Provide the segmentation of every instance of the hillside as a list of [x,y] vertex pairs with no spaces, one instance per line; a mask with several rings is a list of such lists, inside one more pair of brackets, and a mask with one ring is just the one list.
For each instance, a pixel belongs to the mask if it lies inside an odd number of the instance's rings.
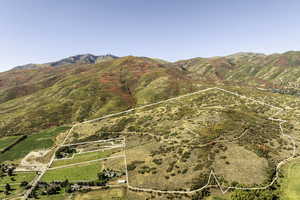
[[12,70],[0,74],[2,82],[0,93],[0,106],[1,114],[0,119],[3,123],[0,126],[1,134],[5,135],[30,133],[37,130],[53,126],[84,120],[133,107],[137,105],[144,104],[188,92],[193,91],[193,83],[187,78],[185,74],[178,70],[161,64],[162,63],[149,58],[129,57],[122,57],[122,58],[105,61],[95,64],[76,64],[58,67],[45,67],[38,69]]
[[[88,55],[74,56],[58,61],[37,66],[30,65],[0,73],[0,149],[2,172],[1,184],[10,183],[15,190],[8,194],[0,191],[0,198],[36,194],[40,199],[58,196],[62,199],[66,199],[71,195],[92,199],[89,195],[105,196],[140,200],[149,199],[200,199],[211,194],[211,198],[218,197],[228,199],[225,195],[220,195],[220,191],[229,189],[230,199],[238,199],[244,195],[254,195],[260,199],[267,197],[277,199],[282,182],[281,164],[298,155],[300,120],[299,99],[295,93],[290,93],[290,83],[299,84],[300,61],[300,52],[288,52],[283,54],[266,55],[253,53],[239,53],[223,57],[195,58],[171,63],[157,59],[130,56],[105,58]],[[33,193],[20,183],[35,180]],[[238,188],[261,188],[273,184],[265,190],[257,190],[253,193]],[[77,191],[85,188],[97,190],[80,194]],[[10,177],[7,168],[15,168],[15,174]],[[71,186],[80,187],[69,193]],[[118,194],[109,194],[115,189]],[[54,194],[52,190],[60,191]],[[287,93],[292,95],[278,94]]]
[[4,122],[0,124],[1,135],[22,134],[53,126],[76,122],[96,117],[113,112],[164,99],[197,90],[199,85],[216,84],[238,85],[247,87],[253,85],[268,88],[281,88],[285,85],[300,83],[300,52],[288,52],[281,54],[268,55],[252,53],[239,53],[223,57],[201,58],[195,58],[171,63],[144,57],[134,57],[130,56],[118,58],[112,55],[100,56],[94,56],[90,54],[74,56],[54,62],[43,64],[39,67],[18,67],[6,72],[0,73],[0,109],[1,115],[0,120]]
[[252,53],[239,53],[223,57],[201,58],[197,58],[175,62],[174,65],[179,68],[193,73],[193,77],[199,78],[203,80],[215,82],[227,82],[246,85],[256,85],[270,87],[278,87],[281,85],[287,85],[293,83],[300,83],[300,52],[292,51],[281,54],[276,54],[268,55]]

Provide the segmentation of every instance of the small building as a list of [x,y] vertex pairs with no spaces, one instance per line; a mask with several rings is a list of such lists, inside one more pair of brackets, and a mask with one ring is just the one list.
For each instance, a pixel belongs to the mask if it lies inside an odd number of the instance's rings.
[[126,180],[118,180],[117,182],[120,184],[122,184],[126,183]]

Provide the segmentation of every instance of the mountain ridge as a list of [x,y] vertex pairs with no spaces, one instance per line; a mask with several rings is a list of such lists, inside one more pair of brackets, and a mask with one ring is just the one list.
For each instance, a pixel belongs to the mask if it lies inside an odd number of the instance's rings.
[[69,64],[75,64],[79,63],[84,64],[96,64],[96,63],[111,59],[115,59],[119,57],[116,56],[111,54],[99,55],[97,56],[92,54],[86,53],[88,54],[80,54],[76,55],[61,59],[57,61],[50,62],[41,64],[37,64],[31,63],[14,67],[10,70],[14,70],[33,69],[47,66],[54,67],[58,67]]
[[129,56],[97,60],[95,57],[85,54],[78,57],[70,57],[59,61],[61,65],[57,67],[46,65],[42,67],[14,70],[0,73],[0,122],[0,132],[8,135],[26,133],[26,134],[53,126],[68,124],[101,116],[107,114],[162,100],[195,91],[204,86],[211,85],[232,85],[245,88],[252,87],[277,89],[283,87],[285,82],[300,83],[300,52],[289,51],[283,54],[262,55],[250,53],[244,53],[226,57],[196,58],[174,62],[166,62],[152,58]]

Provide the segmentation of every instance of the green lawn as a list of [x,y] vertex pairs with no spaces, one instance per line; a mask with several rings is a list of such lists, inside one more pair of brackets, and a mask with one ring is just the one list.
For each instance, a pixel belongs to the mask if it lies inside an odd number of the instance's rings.
[[112,152],[109,150],[105,151],[103,151],[93,152],[88,153],[76,154],[73,158],[73,159],[62,160],[58,160],[54,161],[51,167],[55,167],[60,166],[77,163],[82,162],[99,159],[103,158],[108,157],[110,156]]
[[300,161],[293,163],[289,166],[288,170],[286,187],[283,188],[287,197],[287,200],[299,200],[300,198]]
[[[22,183],[20,182],[25,181],[29,182],[33,180],[33,179],[36,175],[36,173],[34,172],[19,172],[14,176],[9,176],[1,177],[0,180],[0,185],[5,185],[7,183],[13,184],[18,183]],[[14,179],[16,180],[12,180],[12,178]]]
[[60,133],[70,128],[68,127],[57,127],[55,128],[51,128],[29,136],[24,140],[19,143],[13,147],[8,151],[0,155],[0,162],[17,160],[18,159],[22,158],[28,154],[30,152],[34,150],[45,149],[49,148],[53,145],[54,141],[53,142],[54,137],[58,135]]
[[63,181],[67,179],[70,181],[91,181],[96,180],[98,179],[97,174],[102,170],[102,166],[101,162],[95,162],[93,163],[84,165],[80,165],[76,166],[52,170],[47,171],[43,177],[42,176],[42,181],[48,182],[55,181]]
[[10,136],[6,137],[0,138],[0,151],[11,144],[15,142],[20,136]]

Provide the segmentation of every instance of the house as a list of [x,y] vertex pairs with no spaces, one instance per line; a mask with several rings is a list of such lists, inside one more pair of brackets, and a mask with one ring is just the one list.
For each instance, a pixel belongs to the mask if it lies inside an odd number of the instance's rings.
[[126,180],[118,180],[117,182],[120,184],[122,184],[126,183]]

